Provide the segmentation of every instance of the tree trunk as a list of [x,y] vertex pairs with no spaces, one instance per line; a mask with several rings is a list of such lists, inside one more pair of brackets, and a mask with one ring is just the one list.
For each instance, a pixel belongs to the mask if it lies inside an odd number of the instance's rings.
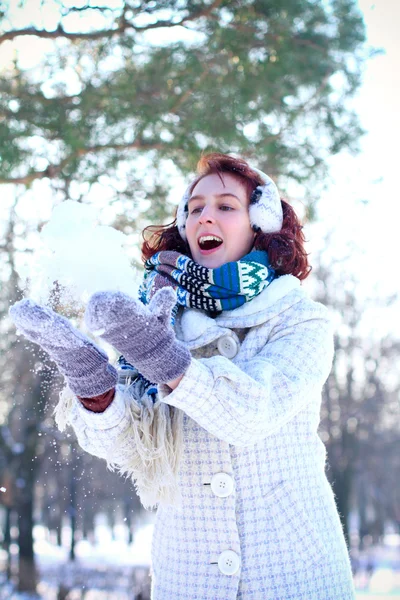
[[128,531],[128,539],[127,541],[130,546],[133,542],[133,531],[132,514],[132,510],[130,504],[130,502],[126,501],[124,503],[124,515],[125,523],[127,527]]
[[32,592],[36,592],[37,578],[33,547],[33,498],[29,497],[19,504],[18,511],[18,524],[19,532],[18,536],[19,554],[19,576],[18,587],[19,591]]
[[6,505],[5,510],[5,515],[3,539],[3,546],[6,552],[10,551],[9,550],[10,545],[11,541],[11,515],[12,509]]
[[111,535],[112,540],[115,541],[116,537],[115,536],[115,512],[113,507],[111,503],[107,509],[107,514],[108,524],[110,529]]
[[[15,509],[18,515],[18,521],[19,533],[18,537],[19,553],[19,571],[18,590],[31,593],[36,592],[37,577],[34,557],[33,538],[34,514],[34,503],[36,478],[39,465],[38,438],[39,423],[43,415],[43,408],[48,398],[49,383],[51,379],[51,370],[45,366],[36,374],[33,383],[31,375],[33,355],[24,349],[22,359],[26,369],[21,375],[19,383],[24,389],[30,389],[26,394],[24,408],[21,417],[21,426],[20,437],[23,447],[23,452],[16,456],[15,463],[15,469],[17,474],[16,487]],[[47,388],[41,385],[47,381]],[[19,391],[16,385],[16,393]]]
[[75,552],[76,530],[76,513],[77,509],[76,500],[76,479],[75,481],[76,461],[75,454],[73,451],[72,455],[70,469],[70,503],[69,510],[71,533],[71,537],[70,550],[69,557],[71,561],[75,561]]
[[88,540],[92,543],[94,536],[94,531],[93,508],[91,507],[89,508],[86,503],[82,508],[83,513],[82,518],[82,535],[83,539]]
[[11,529],[13,512],[10,506],[5,507],[6,511],[4,529],[4,536],[3,547],[6,552],[7,556],[6,573],[6,578],[8,582],[11,578],[12,569],[11,560],[10,550],[11,538]]

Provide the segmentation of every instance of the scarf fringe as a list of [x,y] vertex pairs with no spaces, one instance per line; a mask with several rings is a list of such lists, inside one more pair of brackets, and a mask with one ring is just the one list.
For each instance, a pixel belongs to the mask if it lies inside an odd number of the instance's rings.
[[120,435],[116,445],[125,444],[133,435],[135,451],[125,462],[116,465],[111,462],[107,463],[109,467],[132,479],[143,506],[148,509],[154,508],[158,504],[172,504],[176,506],[181,505],[181,494],[178,482],[178,474],[183,445],[183,412],[159,401],[154,404],[150,396],[144,395],[139,405],[135,400],[127,405],[127,409],[130,422],[128,426]]
[[55,419],[56,424],[58,428],[63,433],[70,422],[70,416],[72,411],[74,400],[76,397],[74,393],[70,389],[67,385],[61,391],[59,395],[59,401],[55,408],[53,412]]
[[[152,509],[161,504],[171,504],[178,508],[181,504],[182,500],[178,476],[183,447],[183,412],[160,401],[153,403],[152,398],[145,393],[139,402],[126,390],[126,413],[128,424],[118,437],[115,443],[116,448],[131,446],[129,458],[115,462],[111,458],[106,460],[108,468],[128,478],[132,479],[137,493],[145,509]],[[69,422],[76,396],[67,386],[60,394],[60,400],[54,412],[56,423],[60,431],[64,431]]]

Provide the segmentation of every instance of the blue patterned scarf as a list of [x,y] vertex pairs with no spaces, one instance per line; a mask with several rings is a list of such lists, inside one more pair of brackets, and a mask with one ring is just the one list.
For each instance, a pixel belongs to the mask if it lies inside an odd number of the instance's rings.
[[174,251],[162,251],[154,255],[146,261],[144,278],[139,292],[141,300],[144,304],[148,303],[157,290],[167,285],[176,289],[178,305],[199,309],[214,313],[226,310],[232,310],[250,301],[269,285],[276,276],[274,270],[270,267],[267,252],[258,250],[250,252],[238,261],[230,262],[214,269],[208,268],[200,265],[187,256]]
[[[160,251],[145,262],[145,272],[142,284],[139,290],[139,298],[144,304],[148,304],[156,291],[165,286],[172,286],[177,291],[177,304],[172,312],[171,321],[174,323],[179,305],[204,310],[210,313],[217,313],[223,310],[232,310],[250,301],[271,283],[276,276],[274,270],[270,267],[267,252],[263,251],[253,251],[246,255],[238,261],[227,263],[215,269],[210,269],[200,265],[188,257],[175,251]],[[120,356],[118,362],[124,377],[128,377],[133,381],[140,380],[143,386],[143,390],[155,400],[157,391],[157,385],[146,380],[124,357]]]

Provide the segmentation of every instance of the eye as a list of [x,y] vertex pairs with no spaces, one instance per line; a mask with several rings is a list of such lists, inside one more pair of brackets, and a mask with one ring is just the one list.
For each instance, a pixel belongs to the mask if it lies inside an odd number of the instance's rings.
[[231,211],[235,209],[231,206],[227,205],[221,205],[220,208],[220,210],[225,211]]
[[200,206],[196,206],[198,207],[194,207],[190,212],[190,214],[194,214],[198,213],[202,211],[202,207]]

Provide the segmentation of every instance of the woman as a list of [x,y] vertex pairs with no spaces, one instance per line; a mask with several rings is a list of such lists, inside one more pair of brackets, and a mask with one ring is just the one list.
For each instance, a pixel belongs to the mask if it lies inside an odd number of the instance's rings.
[[49,352],[65,376],[73,395],[66,418],[64,402],[58,412],[73,426],[82,447],[133,477],[144,505],[159,504],[153,540],[153,599],[196,600],[264,599],[279,600],[350,600],[354,595],[348,555],[332,491],[324,473],[326,451],[317,434],[322,388],[330,370],[333,350],[331,326],[325,307],[308,299],[299,284],[309,273],[301,226],[292,208],[282,200],[272,180],[240,159],[214,153],[200,159],[197,176],[179,203],[176,225],[152,228],[143,246],[146,271],[139,302],[119,292],[99,292],[90,299],[85,316],[88,328],[123,353],[123,372],[131,376],[126,384],[117,384],[117,374],[104,353],[62,317],[25,299],[10,310],[19,329]]

